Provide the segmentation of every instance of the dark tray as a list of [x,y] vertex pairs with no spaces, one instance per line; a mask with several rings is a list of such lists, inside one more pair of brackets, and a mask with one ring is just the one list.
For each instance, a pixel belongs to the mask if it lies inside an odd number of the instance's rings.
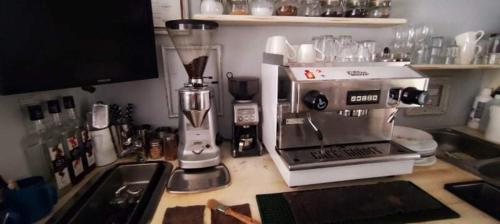
[[417,222],[460,217],[453,211],[411,182],[405,181],[395,181],[393,182],[384,182],[375,184],[339,187],[315,190],[290,192],[261,195],[257,195],[257,201],[263,223],[341,223],[400,223]]
[[470,204],[500,221],[500,188],[494,186],[483,181],[472,181],[470,182],[451,183],[445,185],[444,188]]

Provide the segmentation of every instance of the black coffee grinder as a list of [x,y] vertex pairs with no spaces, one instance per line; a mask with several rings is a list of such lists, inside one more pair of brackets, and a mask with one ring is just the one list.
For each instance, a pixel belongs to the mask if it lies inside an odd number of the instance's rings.
[[258,104],[252,101],[253,98],[259,90],[259,79],[252,77],[233,77],[233,73],[227,73],[229,91],[234,98],[233,105],[233,122],[232,153],[233,157],[258,156],[262,154],[262,147],[258,138],[259,112]]

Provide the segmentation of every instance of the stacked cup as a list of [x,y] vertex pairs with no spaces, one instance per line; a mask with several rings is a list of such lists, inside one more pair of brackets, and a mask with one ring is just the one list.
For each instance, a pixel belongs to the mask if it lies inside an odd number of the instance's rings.
[[461,34],[455,37],[456,44],[458,45],[460,49],[460,53],[459,60],[460,64],[471,64],[476,54],[478,54],[482,51],[482,47],[478,44],[479,40],[484,36],[485,32],[481,30],[482,31],[478,31],[466,32]]

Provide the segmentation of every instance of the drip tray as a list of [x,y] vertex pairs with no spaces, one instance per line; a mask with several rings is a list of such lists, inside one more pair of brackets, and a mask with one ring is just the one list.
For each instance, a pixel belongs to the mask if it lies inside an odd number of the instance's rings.
[[178,168],[174,170],[168,183],[167,191],[173,193],[196,193],[215,190],[226,187],[230,184],[230,175],[228,169],[222,164],[214,167],[199,169],[182,169]]
[[338,166],[355,165],[367,163],[385,162],[389,161],[408,160],[415,160],[420,158],[420,155],[402,146],[392,142],[381,142],[377,143],[357,144],[341,145],[325,146],[322,152],[320,148],[294,149],[279,150],[278,151],[282,158],[288,166],[289,170],[297,170]]

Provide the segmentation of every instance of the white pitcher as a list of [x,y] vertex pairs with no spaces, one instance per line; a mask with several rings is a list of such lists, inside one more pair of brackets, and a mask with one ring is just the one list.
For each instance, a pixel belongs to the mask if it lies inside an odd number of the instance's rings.
[[272,36],[267,39],[265,51],[267,53],[274,54],[283,55],[284,65],[288,64],[288,60],[291,59],[295,59],[296,57],[296,51],[293,47],[284,36]]

